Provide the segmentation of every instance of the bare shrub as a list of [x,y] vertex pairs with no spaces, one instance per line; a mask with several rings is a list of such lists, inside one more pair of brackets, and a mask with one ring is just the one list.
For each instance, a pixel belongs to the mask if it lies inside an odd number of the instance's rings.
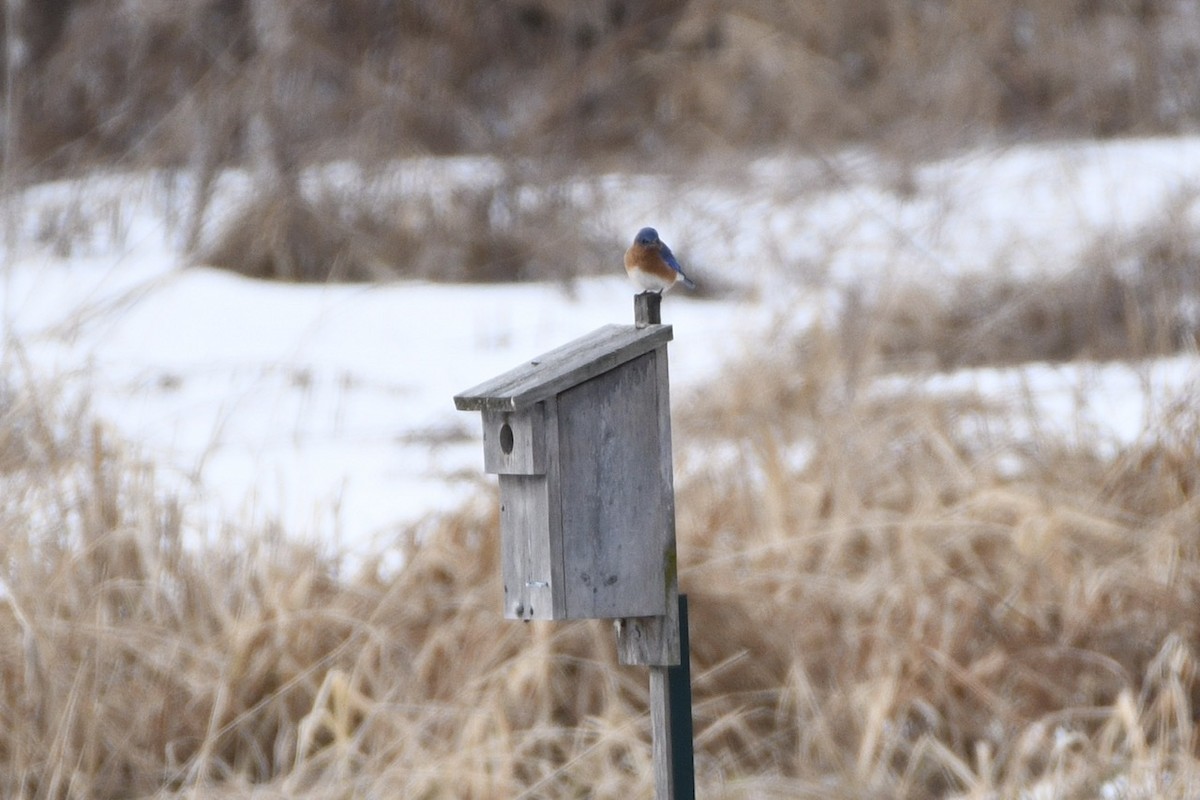
[[116,159],[176,163],[214,158],[224,163],[244,157],[246,129],[252,116],[271,105],[279,110],[290,148],[308,161],[351,152],[366,158],[414,153],[501,152],[579,159],[606,153],[648,157],[770,145],[817,147],[848,140],[883,142],[914,152],[956,144],[995,130],[1041,135],[1111,135],[1182,130],[1196,123],[1200,97],[1190,76],[1200,52],[1194,5],[1185,0],[1103,1],[911,3],[904,0],[811,0],[786,7],[764,1],[657,0],[647,3],[388,3],[366,0],[128,2],[115,6],[105,0],[57,0],[17,5],[9,35],[26,60],[16,59],[19,138],[25,161],[44,170]]
[[570,182],[553,173],[518,162],[500,167],[499,174],[449,188],[431,185],[398,192],[387,179],[339,186],[326,181],[310,192],[254,194],[245,207],[217,225],[211,241],[202,243],[199,261],[255,277],[307,281],[347,280],[360,281],[405,277],[447,282],[572,281],[575,277],[612,269],[611,254],[620,247],[589,231],[596,230],[588,217],[597,213],[596,200],[576,195]]
[[[660,0],[644,3],[442,3],[365,0],[55,1],[14,5],[6,34],[14,96],[7,113],[5,185],[111,164],[187,169],[196,179],[184,239],[189,250],[249,274],[304,280],[431,274],[426,263],[463,258],[468,280],[558,274],[547,266],[558,259],[541,237],[478,212],[497,198],[464,197],[466,224],[447,219],[448,239],[389,225],[383,210],[333,209],[291,188],[304,169],[334,160],[353,160],[372,170],[386,160],[417,154],[491,153],[514,169],[533,161],[578,174],[590,166],[681,168],[697,158],[776,148],[819,154],[848,143],[869,143],[906,162],[991,137],[1122,135],[1189,130],[1200,116],[1200,91],[1191,77],[1200,55],[1198,11],[1186,0],[931,3],[902,0],[810,0],[785,7],[762,1]],[[231,165],[272,177],[224,243],[203,240],[215,176]],[[400,243],[403,251],[447,243],[447,252],[381,257],[372,231]],[[579,242],[569,261],[588,260],[592,243]],[[536,176],[517,183],[544,191],[547,184]],[[532,228],[542,214],[522,209]]]
[[[848,307],[842,326],[864,327],[884,360],[894,368],[931,367],[938,369],[1035,361],[1107,360],[1132,359],[1194,350],[1200,342],[1200,233],[1186,213],[1195,201],[1191,195],[1169,203],[1161,218],[1126,237],[1098,235],[1077,266],[1062,275],[1031,280],[970,275],[955,278],[941,295],[916,286]],[[850,316],[864,318],[867,322],[853,322]]]
[[340,224],[339,216],[299,196],[277,195],[257,197],[235,213],[218,238],[201,257],[204,262],[256,278],[302,282],[357,281],[388,278],[388,270],[373,258],[355,227]]

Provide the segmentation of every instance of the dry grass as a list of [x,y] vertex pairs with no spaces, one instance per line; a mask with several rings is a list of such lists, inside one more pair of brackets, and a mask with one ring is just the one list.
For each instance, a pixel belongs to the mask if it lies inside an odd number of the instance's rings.
[[258,278],[307,282],[342,281],[376,281],[402,278],[449,282],[571,281],[584,274],[612,267],[605,255],[624,246],[589,233],[588,216],[598,213],[595,201],[572,196],[571,185],[558,174],[532,164],[511,161],[497,176],[482,176],[476,184],[459,186],[442,196],[433,185],[402,194],[369,178],[349,189],[326,184],[311,191],[258,192],[216,229],[209,242],[201,245],[198,261]]
[[[839,796],[931,796],[1014,797],[1045,780],[1056,797],[1096,797],[1102,784],[1118,775],[1149,783],[1139,796],[1185,797],[1196,790],[1195,663],[1199,630],[1189,610],[1199,588],[1194,536],[1200,516],[1196,495],[1200,473],[1196,410],[1181,405],[1144,444],[1107,461],[1048,441],[1027,443],[1016,471],[1010,442],[956,436],[965,418],[988,418],[994,411],[972,398],[875,397],[853,389],[859,377],[841,358],[838,337],[816,338],[792,376],[778,381],[779,364],[748,364],[746,377],[710,406],[695,409],[718,452],[737,442],[728,464],[699,470],[679,502],[683,530],[702,533],[685,544],[693,566],[682,574],[685,587],[734,612],[739,621],[706,638],[703,609],[693,613],[694,647],[705,664],[737,654],[771,668],[774,703],[742,707],[747,722],[755,710],[759,721],[732,750],[739,756],[773,738],[757,767],[778,769],[789,781],[832,782]],[[713,694],[736,695],[747,679],[735,671]]]
[[[1186,403],[1163,416],[1138,444],[1107,458],[1051,440],[1006,441],[1011,418],[975,398],[867,391],[878,369],[907,358],[948,365],[1161,352],[1196,342],[1194,307],[1165,302],[1195,295],[1196,239],[1169,226],[1128,243],[1099,241],[1087,268],[1053,287],[968,290],[917,320],[872,313],[872,331],[820,330],[770,363],[746,359],[714,395],[677,419],[682,585],[691,597],[698,777],[703,797],[1097,797],[1105,787],[1132,797],[1191,798],[1197,790],[1200,415]],[[1186,129],[1200,114],[1191,68],[1198,51],[1189,2],[809,2],[780,15],[778,4],[689,2],[567,4],[131,2],[59,1],[13,6],[30,60],[19,67],[9,178],[114,162],[189,165],[198,177],[198,221],[217,168],[247,162],[277,180],[222,242],[250,274],[310,280],[391,276],[401,251],[420,276],[461,264],[465,278],[506,279],[555,270],[564,245],[535,235],[577,212],[551,198],[546,208],[512,202],[537,176],[459,200],[452,216],[405,221],[405,208],[363,207],[343,198],[294,198],[298,167],[351,152],[364,161],[405,153],[484,151],[512,155],[643,159],[769,146],[866,140],[905,154],[952,145],[982,132],[1108,135]],[[0,795],[17,798],[218,797],[643,797],[651,792],[645,671],[616,666],[608,625],[500,622],[495,502],[430,521],[400,541],[406,566],[397,576],[341,573],[334,559],[272,531],[229,530],[202,542],[187,510],[103,428],[25,379],[0,393],[0,729]],[[971,339],[983,307],[990,327],[1015,336]]]
[[853,297],[846,305],[842,327],[849,331],[856,316],[872,320],[866,347],[876,353],[885,369],[933,368],[943,370],[976,366],[1051,361],[1136,359],[1184,351],[1195,352],[1200,346],[1200,231],[1190,211],[1196,204],[1196,195],[1190,192],[1170,200],[1160,217],[1126,236],[1097,235],[1075,266],[1060,276],[1031,281],[1011,276],[965,275],[953,277],[942,292],[930,292],[926,285],[910,285],[881,297]]
[[[679,500],[683,588],[691,597],[697,760],[702,797],[1013,797],[1040,787],[1057,798],[1095,798],[1103,787],[1127,786],[1131,796],[1182,798],[1196,794],[1200,563],[1200,415],[1187,403],[1166,414],[1139,444],[1107,459],[1051,441],[1016,442],[963,432],[965,418],[987,421],[1000,412],[971,397],[871,393],[835,333],[815,337],[793,363],[745,361],[711,400],[696,400],[676,421],[681,464]],[[195,540],[189,514],[80,410],[47,411],[46,395],[10,390],[3,404],[0,629],[9,646],[0,650],[0,792],[9,797],[628,797],[650,795],[646,674],[615,665],[612,629],[602,623],[502,623],[494,498],[411,531],[401,543],[406,567],[395,577],[340,574],[334,561],[275,532],[230,530],[206,544]]]

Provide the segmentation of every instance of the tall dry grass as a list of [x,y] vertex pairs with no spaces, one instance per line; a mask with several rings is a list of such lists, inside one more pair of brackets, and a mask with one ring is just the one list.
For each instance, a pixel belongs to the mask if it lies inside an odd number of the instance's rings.
[[[1162,414],[1137,442],[1109,455],[1049,438],[1013,438],[1013,407],[966,395],[872,390],[876,352],[849,357],[845,330],[815,330],[800,351],[781,345],[729,368],[721,389],[692,397],[676,419],[681,582],[691,601],[697,771],[702,797],[1063,797],[1192,797],[1200,785],[1195,732],[1200,578],[1200,413],[1186,399]],[[648,797],[652,787],[645,671],[616,665],[611,626],[596,622],[519,624],[501,621],[495,497],[419,525],[397,541],[405,567],[386,577],[373,564],[346,575],[334,559],[274,532],[237,529],[203,540],[188,508],[155,485],[154,475],[80,409],[66,408],[23,384],[5,391],[0,419],[0,582],[0,675],[0,792],[9,797]]]
[[[1048,438],[1010,439],[1014,410],[973,397],[870,391],[878,371],[916,354],[946,365],[1085,355],[1122,358],[1195,345],[1194,320],[1162,302],[1194,287],[1195,241],[1150,232],[1143,247],[1098,243],[1094,257],[1103,274],[1034,293],[970,295],[915,322],[872,312],[865,337],[846,321],[743,362],[677,419],[682,586],[691,598],[698,780],[704,797],[800,797],[1193,797],[1197,790],[1197,595],[1200,590],[1200,417],[1186,401],[1157,418],[1139,442],[1108,456]],[[302,280],[381,275],[377,250],[435,238],[339,200],[326,207],[298,204],[297,166],[350,154],[365,161],[411,152],[471,152],[635,161],[757,147],[867,140],[905,154],[952,145],[983,132],[1111,135],[1188,129],[1200,111],[1190,71],[1198,50],[1189,2],[914,3],[888,0],[794,4],[684,2],[568,4],[132,2],[59,0],[14,5],[6,40],[22,45],[6,147],[6,180],[120,162],[187,166],[197,177],[193,230],[199,231],[217,168],[247,163],[264,181],[254,226],[231,229],[224,244],[255,274]],[[226,529],[212,539],[143,463],[86,413],[24,377],[0,390],[0,794],[10,797],[647,797],[651,787],[644,671],[616,666],[608,625],[502,623],[494,498],[426,523],[402,537],[403,571],[345,574],[335,559],[273,530]],[[537,211],[516,228],[480,225],[448,257],[486,278],[539,263]],[[962,335],[987,307],[997,328],[1030,334],[990,350]],[[296,227],[317,232],[310,263],[291,250]],[[491,209],[487,194],[460,205]]]
[[[746,702],[728,758],[761,751],[760,768],[775,775],[750,782],[779,796],[1016,797],[1042,784],[1053,797],[1096,797],[1110,780],[1129,780],[1135,796],[1184,797],[1196,792],[1195,679],[1198,628],[1190,609],[1198,588],[1197,553],[1200,414],[1183,399],[1142,441],[1111,458],[1049,440],[1010,441],[1013,409],[993,407],[972,396],[936,398],[863,392],[862,377],[845,358],[842,336],[813,334],[790,374],[774,361],[752,364],[717,397],[693,410],[709,434],[709,450],[727,453],[717,467],[699,466],[679,502],[682,529],[700,534],[686,541],[682,583],[702,604],[693,614],[694,648],[702,664],[719,664],[737,654],[772,673],[758,684],[735,668],[713,688],[717,697],[753,697],[766,690],[772,703]],[[704,605],[716,604],[737,616],[706,636]]]
[[1169,199],[1160,215],[1133,231],[1119,236],[1106,232],[1096,235],[1075,264],[1061,275],[1032,281],[1009,275],[968,274],[950,278],[939,293],[917,283],[903,286],[884,297],[858,298],[846,304],[842,328],[851,329],[855,315],[872,320],[867,333],[884,368],[932,367],[943,370],[974,366],[1050,361],[1138,359],[1179,352],[1195,352],[1200,345],[1200,227],[1190,213],[1198,197],[1191,191]]

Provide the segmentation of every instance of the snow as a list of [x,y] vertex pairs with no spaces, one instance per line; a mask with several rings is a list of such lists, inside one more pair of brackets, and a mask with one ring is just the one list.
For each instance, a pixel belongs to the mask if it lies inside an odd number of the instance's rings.
[[959,395],[971,393],[1011,407],[1013,414],[1001,416],[1005,430],[996,430],[996,415],[989,416],[990,430],[978,434],[1005,441],[1024,442],[1054,440],[1078,446],[1085,446],[1103,457],[1113,457],[1121,449],[1137,443],[1147,443],[1160,435],[1157,425],[1184,407],[1195,407],[1195,398],[1200,398],[1200,361],[1194,354],[1148,360],[1136,363],[1116,362],[1100,363],[1081,361],[1064,364],[1034,363],[1018,367],[966,369],[930,377],[884,379],[874,388],[885,393],[909,390],[915,384],[927,391]]
[[[184,264],[179,243],[190,187],[179,175],[105,175],[33,187],[8,212],[16,221],[5,253],[2,292],[6,371],[56,382],[81,396],[139,452],[220,516],[275,520],[295,536],[334,536],[352,552],[434,511],[455,507],[484,484],[477,415],[454,411],[453,394],[605,324],[631,322],[631,290],[613,253],[613,276],[560,285],[441,285],[411,282],[374,285],[278,285]],[[824,164],[778,158],[762,159],[733,179],[716,175],[687,182],[644,175],[579,179],[572,191],[600,200],[609,211],[593,220],[598,232],[622,241],[643,225],[655,225],[699,282],[730,289],[711,299],[673,292],[664,300],[663,319],[675,327],[670,351],[674,402],[684,402],[748,349],[809,324],[830,309],[830,289],[854,286],[883,290],[899,281],[925,281],[933,292],[949,274],[1035,275],[1067,269],[1103,234],[1130,235],[1170,210],[1195,215],[1200,175],[1200,138],[1074,143],[976,152],[914,169],[902,190],[869,158],[855,154]],[[971,390],[1033,403],[1046,428],[1112,448],[1138,439],[1163,406],[1200,393],[1198,361],[1193,354],[1144,364],[1079,364],[962,371],[929,379],[931,391]],[[451,203],[455,186],[502,179],[502,170],[486,159],[430,159],[398,165],[391,191],[435,191]],[[218,185],[218,209],[230,214],[248,186],[245,176],[231,172]],[[352,185],[363,178],[354,167],[327,167],[323,180]]]

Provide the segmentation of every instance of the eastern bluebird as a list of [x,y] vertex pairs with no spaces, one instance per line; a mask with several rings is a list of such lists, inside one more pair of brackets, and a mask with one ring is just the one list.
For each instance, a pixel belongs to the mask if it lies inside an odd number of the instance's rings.
[[628,275],[635,285],[647,292],[653,291],[662,294],[673,286],[678,279],[689,289],[696,289],[695,283],[684,274],[681,266],[666,243],[662,242],[654,228],[647,227],[639,230],[633,242],[624,255],[624,262]]

